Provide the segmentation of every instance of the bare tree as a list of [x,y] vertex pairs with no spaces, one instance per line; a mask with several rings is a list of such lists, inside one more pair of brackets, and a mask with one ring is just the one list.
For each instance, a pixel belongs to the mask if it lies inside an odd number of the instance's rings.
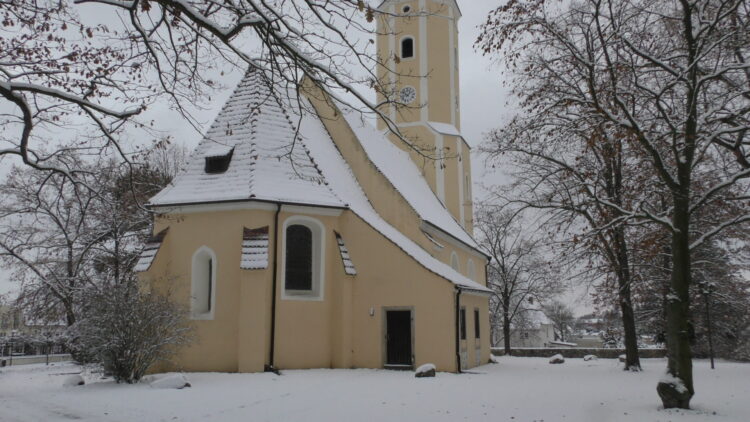
[[[54,321],[64,318],[69,326],[75,323],[79,293],[90,281],[90,268],[87,261],[94,255],[94,247],[101,239],[94,235],[94,225],[89,215],[95,206],[95,192],[74,183],[59,173],[47,174],[30,169],[14,168],[6,181],[0,188],[0,257],[4,266],[13,269],[15,277],[20,283],[18,303],[37,318]],[[74,166],[81,167],[77,161]]]
[[[494,333],[498,326],[501,330],[504,349],[508,355],[511,350],[511,342],[512,326],[529,313],[537,312],[540,304],[562,290],[563,282],[553,270],[553,266],[549,260],[544,258],[544,245],[541,237],[534,238],[532,231],[524,230],[522,218],[518,214],[500,207],[482,203],[477,211],[476,228],[480,245],[492,256],[488,268],[488,284],[494,292],[491,302],[491,323]],[[493,335],[493,342],[500,336]]]
[[132,268],[145,239],[149,236],[153,216],[139,205],[171,181],[176,158],[169,160],[162,151],[142,157],[146,164],[130,166],[106,158],[90,164],[70,157],[71,167],[81,170],[76,183],[61,173],[43,173],[30,168],[14,168],[5,183],[0,186],[0,255],[2,265],[13,270],[20,285],[19,304],[31,315],[38,319],[56,321],[64,318],[69,326],[74,324],[80,311],[81,296],[87,289],[105,282],[120,283],[132,277]]
[[[345,93],[358,107],[382,118],[398,134],[397,128],[382,111],[385,104],[401,106],[389,81],[382,81],[375,76],[380,66],[391,69],[396,57],[378,57],[374,48],[375,22],[381,14],[363,0],[322,1],[264,0],[177,1],[167,0],[77,0],[71,3],[33,0],[2,0],[0,4],[0,103],[9,110],[0,116],[0,156],[19,156],[25,164],[40,169],[59,171],[74,179],[76,169],[59,165],[58,154],[68,148],[96,153],[103,148],[114,148],[127,163],[134,146],[126,141],[126,134],[152,130],[153,123],[144,117],[144,110],[156,102],[169,102],[188,123],[198,128],[200,123],[194,114],[195,106],[202,104],[227,67],[260,69],[270,82],[289,89],[290,96],[298,98],[300,81],[303,77],[329,90]],[[77,141],[75,147],[62,147],[68,143],[50,140],[50,132]],[[380,103],[371,102],[365,93],[373,89],[382,94]],[[79,15],[80,10],[101,20],[95,24]],[[386,31],[396,31],[385,24]]]
[[554,300],[542,306],[542,310],[545,315],[553,324],[555,332],[555,336],[557,340],[564,342],[568,340],[570,332],[575,322],[575,316],[571,308],[561,301]]
[[[596,201],[629,220],[658,225],[670,234],[671,274],[667,304],[668,377],[656,387],[665,407],[688,408],[694,393],[689,329],[692,276],[691,251],[733,226],[750,221],[747,205],[750,170],[750,94],[750,64],[746,60],[750,51],[747,35],[750,28],[750,4],[745,0],[671,0],[663,3],[640,0],[587,0],[570,4],[550,4],[541,0],[513,0],[490,16],[479,44],[488,53],[503,52],[516,73],[516,93],[522,97],[526,116],[507,125],[505,135],[511,139],[534,133],[541,142],[575,133],[578,126],[609,125],[613,131],[623,133],[635,160],[647,164],[640,197],[630,204],[615,204],[605,195],[596,195]],[[693,217],[707,206],[724,202],[736,205],[740,212],[703,215],[710,224],[695,226]],[[703,180],[709,183],[696,189]]]

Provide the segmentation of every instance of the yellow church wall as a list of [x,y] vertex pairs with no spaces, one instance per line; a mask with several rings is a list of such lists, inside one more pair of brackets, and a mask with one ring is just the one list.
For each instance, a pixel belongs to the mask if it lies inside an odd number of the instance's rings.
[[427,43],[428,70],[427,75],[428,79],[429,101],[428,105],[429,115],[429,121],[443,122],[451,124],[451,108],[453,104],[450,97],[451,93],[450,70],[452,66],[450,51],[450,27],[456,24],[446,17],[447,13],[447,6],[436,4],[429,7],[431,15],[425,18],[426,20],[428,38]]
[[[350,235],[347,244],[359,274],[352,281],[352,314],[353,328],[352,337],[353,363],[355,367],[378,368],[383,366],[385,357],[384,319],[386,309],[411,309],[413,313],[415,365],[434,363],[440,371],[455,371],[455,309],[453,285],[415,262],[412,258],[352,214],[342,216],[342,226]],[[367,256],[376,258],[370,260],[366,257],[359,259],[354,255],[358,251],[367,251]]]
[[192,257],[195,252],[203,246],[210,248],[216,256],[216,282],[214,318],[210,320],[191,320],[195,343],[180,351],[169,368],[196,371],[262,371],[267,353],[266,341],[270,328],[269,312],[271,271],[248,271],[240,269],[242,227],[255,228],[273,225],[272,213],[264,210],[239,210],[216,213],[191,213],[157,217],[155,224],[155,233],[168,226],[169,232],[151,268],[145,277],[151,281],[152,292],[169,292],[175,301],[190,309]]
[[[472,294],[462,293],[460,297],[460,306],[466,309],[467,324],[466,325],[467,331],[465,340],[461,340],[460,345],[460,349],[465,355],[467,366],[469,368],[481,365],[488,363],[490,356],[490,338],[489,315],[489,302],[487,297]],[[479,340],[475,336],[475,322],[474,309],[479,309],[480,321],[479,320],[480,336]]]
[[[290,216],[306,215],[321,222],[325,228],[325,272],[323,301],[286,300],[282,298],[283,280],[277,287],[277,307],[275,364],[280,369],[347,367],[381,368],[384,362],[384,311],[389,308],[408,307],[414,310],[415,364],[434,363],[443,371],[455,371],[455,297],[453,285],[422,266],[350,211],[339,216],[283,212],[279,215],[281,227]],[[254,228],[268,225],[271,229],[271,248],[274,248],[273,222],[274,212],[265,210],[239,210],[180,214],[157,218],[156,232],[169,225],[170,231],[151,268],[145,276],[154,292],[170,292],[177,301],[189,307],[192,257],[197,248],[208,246],[216,255],[216,299],[214,320],[191,320],[197,341],[180,352],[169,365],[160,365],[158,370],[253,372],[261,371],[268,358],[270,331],[270,292],[272,270],[240,270],[242,227]],[[333,231],[342,233],[358,275],[354,277],[345,274]],[[277,271],[282,274],[281,246]]]

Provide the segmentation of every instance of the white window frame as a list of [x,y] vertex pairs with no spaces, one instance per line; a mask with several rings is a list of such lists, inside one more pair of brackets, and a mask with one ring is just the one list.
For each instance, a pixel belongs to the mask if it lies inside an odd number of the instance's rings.
[[[411,35],[404,35],[399,41],[398,47],[399,49],[398,56],[401,61],[408,61],[415,60],[417,56],[416,52],[417,48],[417,45],[415,37]],[[412,42],[412,53],[413,53],[411,57],[404,57],[403,52],[403,43],[409,38]]]
[[457,254],[454,250],[451,254],[450,263],[451,268],[460,273],[460,268],[459,259]]
[[[190,311],[191,319],[196,320],[213,320],[215,316],[216,305],[217,277],[218,260],[216,259],[216,255],[212,249],[206,246],[202,246],[194,252],[191,261],[191,268]],[[206,312],[197,313],[195,310],[197,299],[195,293],[198,283],[205,281],[205,271],[199,271],[198,267],[203,265],[199,261],[204,255],[208,255],[212,262],[211,271],[211,289],[210,293],[211,297],[210,310]]]
[[472,259],[468,259],[467,264],[467,277],[473,281],[477,281],[476,278],[476,269],[474,261]]
[[[325,254],[326,250],[325,245],[326,230],[324,225],[318,220],[314,218],[305,216],[291,216],[286,219],[283,224],[281,252],[282,257],[281,268],[281,278],[282,300],[320,301],[324,301],[325,281]],[[312,271],[312,290],[308,291],[286,290],[286,246],[287,228],[292,225],[302,225],[309,228],[312,233],[313,266]]]

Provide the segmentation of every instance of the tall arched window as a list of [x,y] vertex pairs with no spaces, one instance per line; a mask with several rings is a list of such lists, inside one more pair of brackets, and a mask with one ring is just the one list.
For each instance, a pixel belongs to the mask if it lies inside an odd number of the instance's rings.
[[467,277],[472,280],[476,282],[476,270],[474,262],[472,259],[469,259],[467,263]]
[[460,271],[459,266],[459,260],[457,254],[454,252],[452,252],[451,257],[451,267],[456,271]]
[[414,39],[411,37],[404,37],[401,42],[401,59],[413,58],[415,54],[414,43]]
[[308,217],[296,216],[288,219],[284,226],[284,282],[283,299],[309,299],[318,300],[322,299],[322,295],[324,243],[324,226],[316,220]]
[[285,287],[288,290],[305,291],[312,291],[313,252],[312,237],[312,231],[307,226],[296,224],[288,227],[286,231],[286,266]]
[[194,319],[212,319],[214,314],[216,291],[216,268],[217,266],[216,257],[213,251],[206,247],[201,247],[193,256],[192,262],[191,287],[191,312]]

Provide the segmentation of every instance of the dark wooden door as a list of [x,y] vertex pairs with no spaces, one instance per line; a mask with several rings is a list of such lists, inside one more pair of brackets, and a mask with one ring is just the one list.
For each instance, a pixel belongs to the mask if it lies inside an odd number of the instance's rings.
[[386,311],[386,351],[387,355],[386,360],[386,365],[401,366],[412,366],[412,336],[411,311]]

